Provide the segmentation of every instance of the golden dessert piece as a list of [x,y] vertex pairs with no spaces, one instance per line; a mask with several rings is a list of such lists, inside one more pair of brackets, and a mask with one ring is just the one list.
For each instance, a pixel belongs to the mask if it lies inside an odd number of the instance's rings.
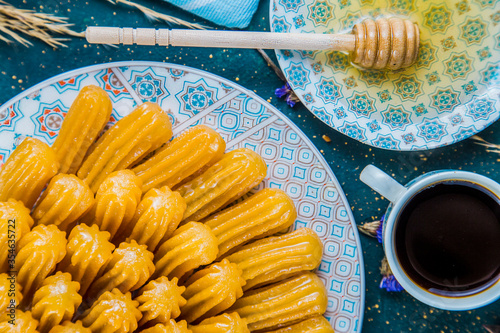
[[136,290],[146,283],[154,271],[155,267],[153,263],[154,254],[147,250],[146,245],[139,245],[134,239],[129,242],[123,242],[114,250],[111,261],[107,264],[102,274],[98,279],[94,281],[90,287],[88,295],[91,300],[95,299],[105,292],[110,291],[116,288],[123,293]]
[[211,317],[204,320],[198,325],[190,326],[192,333],[250,333],[245,320],[240,318],[237,312],[233,312],[231,313],[224,313],[220,315],[215,317]]
[[209,167],[221,159],[224,153],[226,145],[219,133],[204,125],[197,125],[187,130],[181,134],[170,143],[161,148],[156,151],[154,156],[149,159],[145,162],[133,168],[133,171],[140,177],[143,182],[142,190],[144,194],[152,188],[158,188],[164,186],[172,188],[189,178],[193,178],[199,175]]
[[145,326],[149,327],[161,323],[165,324],[169,322],[169,320],[177,318],[181,314],[180,307],[185,305],[186,301],[182,295],[185,289],[185,286],[178,286],[178,279],[174,278],[170,281],[164,276],[163,276],[155,280],[149,282],[146,286],[142,287],[139,294],[135,299],[140,304],[138,308],[143,314],[141,321],[139,322],[139,326],[143,327]]
[[92,333],[92,331],[88,328],[84,327],[81,322],[79,320],[74,323],[70,321],[66,321],[59,325],[53,327],[49,332],[50,333]]
[[268,333],[301,333],[305,332],[312,333],[334,333],[334,330],[326,318],[320,315],[315,316],[295,324],[272,331],[268,331]]
[[185,320],[178,322],[177,322],[172,319],[167,323],[165,324],[158,324],[150,328],[141,331],[141,333],[192,333],[192,331],[191,330],[187,328],[187,324]]
[[314,231],[308,228],[301,228],[296,231],[279,236],[265,238],[254,242],[244,246],[227,258],[231,263],[236,263],[242,271],[242,277],[246,280],[246,284],[243,289],[246,290],[266,284],[284,279],[298,272],[312,270],[319,266],[322,256],[322,242]]
[[260,191],[245,200],[214,215],[205,220],[205,224],[210,227],[218,239],[219,247],[219,258],[232,252],[242,245],[254,239],[262,238],[288,228],[295,221],[297,214],[293,202],[286,193],[278,189],[267,188]]
[[170,238],[182,219],[186,206],[185,202],[178,192],[173,192],[166,186],[159,189],[153,188],[146,193],[138,206],[135,214],[132,220],[126,225],[122,225],[119,232],[116,237],[118,241],[122,241],[127,237],[135,240],[140,244],[145,244],[151,252],[155,252],[158,245],[162,240]]
[[111,291],[107,291],[100,296],[97,301],[95,301],[91,307],[82,314],[81,319],[83,326],[89,328],[94,333],[121,333],[134,332],[138,326],[138,322],[141,318],[142,314],[137,308],[139,302],[132,300],[130,292],[124,294],[115,288]]
[[130,170],[126,169],[113,172],[100,185],[95,198],[95,204],[91,210],[80,220],[88,225],[96,224],[101,230],[110,232],[110,240],[114,239],[115,235],[122,225],[128,225],[133,217],[142,195],[141,191],[142,181]]
[[241,148],[232,151],[226,154],[216,163],[210,167],[201,175],[182,185],[176,189],[186,200],[187,208],[184,214],[184,221],[199,221],[212,213],[239,198],[248,192],[262,181],[266,175],[267,169],[266,163],[258,154],[247,148]]
[[71,320],[75,312],[82,302],[82,297],[77,293],[80,288],[80,283],[71,280],[71,275],[68,273],[57,272],[56,274],[48,277],[44,280],[43,284],[35,293],[33,299],[33,304],[31,309],[33,318],[37,319],[39,323],[38,329],[40,333],[48,333],[51,328],[67,320]]
[[139,161],[150,152],[158,148],[172,137],[171,123],[168,115],[156,104],[147,102],[137,107],[132,113],[120,120],[100,137],[98,141],[89,148],[89,153],[77,173],[78,177],[84,180],[90,187],[94,193],[98,190],[99,186],[110,173],[117,170],[125,169]]
[[74,175],[59,174],[52,178],[33,211],[32,216],[35,221],[39,224],[54,224],[64,231],[70,231],[78,219],[94,206],[94,195],[87,185],[80,179]]
[[166,276],[171,280],[175,277],[181,280],[186,273],[203,265],[209,264],[215,260],[218,251],[217,244],[217,240],[208,226],[198,222],[189,222],[176,230],[170,238],[161,245],[155,255],[155,271],[153,278],[161,276]]
[[74,174],[80,166],[91,144],[93,143],[109,121],[112,110],[112,104],[110,99],[105,91],[99,87],[94,85],[90,85],[82,88],[70,108],[65,117],[58,135],[52,147],[60,164],[59,173],[67,173]]
[[29,304],[34,293],[42,284],[46,277],[50,275],[55,270],[56,266],[64,257],[66,253],[66,243],[65,232],[61,231],[54,225],[37,225],[18,242],[19,251],[17,255],[15,264],[17,273],[17,280],[22,287],[24,298],[22,304]]
[[307,272],[277,283],[247,292],[231,307],[230,311],[236,311],[241,317],[247,321],[250,331],[265,330],[271,330],[291,325],[316,315],[321,315],[326,311],[327,303],[327,293],[322,281],[313,273]]
[[17,305],[21,303],[23,297],[22,292],[22,287],[17,283],[16,279],[15,274],[0,273],[0,314],[9,309],[15,309]]
[[73,280],[80,282],[80,294],[84,295],[102,268],[106,266],[113,256],[112,253],[115,247],[109,240],[109,233],[105,231],[100,231],[97,225],[88,226],[81,224],[73,228],[68,238],[68,242],[66,248],[67,252],[63,260],[59,264],[57,268],[62,271],[70,273]]
[[29,232],[34,223],[33,219],[31,218],[29,209],[26,208],[22,202],[14,199],[10,199],[5,202],[0,202],[0,273],[4,273],[13,270],[15,261],[14,258],[19,241],[23,236]]
[[12,153],[0,170],[0,201],[6,201],[10,198],[22,201],[27,208],[31,209],[48,181],[57,173],[59,166],[54,152],[48,145],[37,139],[29,137],[26,137],[18,147]]
[[246,282],[241,276],[241,271],[236,264],[230,263],[226,258],[220,262],[214,263],[207,267],[193,274],[188,280],[186,284],[186,289],[183,295],[186,299],[187,303],[181,307],[182,318],[189,323],[214,316],[229,308],[237,299],[243,295],[242,287]]
[[25,312],[16,308],[15,313],[9,312],[5,312],[0,315],[0,333],[39,333],[36,329],[38,325],[38,321],[32,317],[31,312],[27,311]]

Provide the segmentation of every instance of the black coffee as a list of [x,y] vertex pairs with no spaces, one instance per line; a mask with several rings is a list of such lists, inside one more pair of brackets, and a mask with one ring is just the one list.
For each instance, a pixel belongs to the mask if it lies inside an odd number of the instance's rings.
[[500,278],[500,201],[496,196],[479,185],[463,181],[441,183],[429,187],[417,193],[401,211],[395,233],[396,253],[402,267],[411,279],[417,284],[433,293],[448,296],[461,296],[475,293],[488,287]]

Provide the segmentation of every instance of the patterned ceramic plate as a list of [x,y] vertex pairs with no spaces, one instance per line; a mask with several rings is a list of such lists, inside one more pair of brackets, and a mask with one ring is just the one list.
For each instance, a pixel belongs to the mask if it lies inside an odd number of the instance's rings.
[[259,187],[274,187],[283,189],[294,199],[298,212],[298,217],[293,228],[311,227],[324,242],[324,254],[318,273],[327,287],[329,299],[326,315],[338,332],[356,332],[361,330],[364,302],[364,278],[362,252],[354,219],[344,194],[336,178],[319,152],[301,131],[288,119],[272,106],[253,93],[229,81],[206,72],[186,67],[170,64],[146,62],[120,62],[88,67],[66,73],[47,80],[24,92],[0,107],[0,162],[4,161],[25,136],[36,137],[50,144],[54,142],[66,113],[81,87],[91,84],[98,85],[107,91],[113,102],[112,124],[127,114],[137,105],[147,101],[158,102],[164,110],[169,110],[175,135],[194,125],[205,124],[217,130],[225,138],[228,150],[246,147],[258,152],[268,163],[268,176]]
[[328,33],[339,32],[349,33],[354,25],[367,17],[391,16],[395,15],[408,17],[419,25],[421,34],[421,43],[418,61],[412,67],[394,72],[361,70],[351,65],[347,54],[339,52],[276,50],[280,65],[296,94],[310,111],[324,122],[340,132],[369,145],[392,150],[419,150],[435,148],[460,141],[480,131],[500,117],[500,1],[494,0],[272,0],[270,9],[271,30],[278,32]]

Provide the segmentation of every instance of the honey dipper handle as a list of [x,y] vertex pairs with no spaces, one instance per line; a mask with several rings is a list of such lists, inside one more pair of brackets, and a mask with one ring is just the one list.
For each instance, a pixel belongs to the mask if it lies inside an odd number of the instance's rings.
[[86,31],[86,38],[89,43],[106,44],[123,44],[128,45],[132,44],[145,45],[204,47],[243,48],[282,49],[305,50],[316,50],[355,51],[355,36],[351,34],[314,34],[235,31],[167,29],[128,28],[106,27],[88,27]]

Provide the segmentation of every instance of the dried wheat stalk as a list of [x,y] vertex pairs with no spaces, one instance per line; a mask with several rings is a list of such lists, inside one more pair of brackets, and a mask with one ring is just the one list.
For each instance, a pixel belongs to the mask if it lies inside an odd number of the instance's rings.
[[497,153],[500,154],[500,145],[498,144],[491,143],[476,135],[475,135],[471,138],[477,141],[476,144],[489,148],[490,149],[486,149],[487,152]]

